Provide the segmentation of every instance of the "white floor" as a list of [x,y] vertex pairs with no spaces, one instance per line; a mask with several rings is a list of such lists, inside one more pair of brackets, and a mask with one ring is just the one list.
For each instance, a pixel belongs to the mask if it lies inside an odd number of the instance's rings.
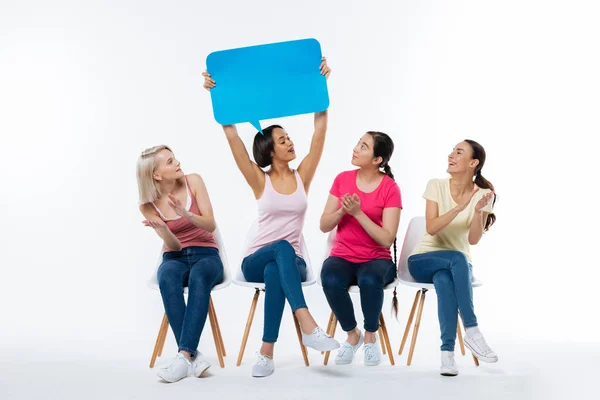
[[[353,365],[342,367],[334,365],[324,366],[320,353],[310,350],[311,367],[305,368],[296,346],[279,350],[283,355],[276,359],[276,371],[271,377],[258,379],[250,377],[250,367],[253,361],[251,347],[247,351],[242,366],[235,367],[236,349],[232,346],[225,360],[227,366],[222,370],[211,354],[208,358],[213,364],[207,377],[199,378],[187,378],[175,384],[162,383],[148,367],[148,358],[97,359],[47,351],[3,350],[0,362],[0,399],[146,399],[207,398],[270,399],[369,399],[373,397],[401,399],[420,397],[424,399],[599,399],[596,383],[600,370],[600,348],[559,344],[538,344],[533,347],[529,344],[501,343],[495,346],[500,358],[499,363],[475,367],[467,350],[467,356],[457,356],[461,374],[454,378],[443,377],[438,374],[438,355],[436,349],[419,348],[411,367],[406,366],[406,355],[396,357],[396,366],[391,366],[388,360],[378,367],[363,367],[361,350]],[[168,361],[164,355],[158,362]]]

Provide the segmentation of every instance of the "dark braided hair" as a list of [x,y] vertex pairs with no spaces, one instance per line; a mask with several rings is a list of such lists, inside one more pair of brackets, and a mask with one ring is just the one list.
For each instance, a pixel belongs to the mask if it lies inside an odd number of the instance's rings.
[[[367,134],[371,135],[374,141],[373,150],[373,157],[382,157],[382,161],[378,167],[383,169],[383,172],[393,180],[395,180],[394,176],[389,165],[389,161],[394,151],[394,144],[391,138],[386,133],[375,131],[368,131]],[[392,303],[392,310],[397,319],[398,309],[398,304],[396,287],[394,289]],[[393,243],[394,257],[394,263],[397,272],[397,238],[395,238]]]

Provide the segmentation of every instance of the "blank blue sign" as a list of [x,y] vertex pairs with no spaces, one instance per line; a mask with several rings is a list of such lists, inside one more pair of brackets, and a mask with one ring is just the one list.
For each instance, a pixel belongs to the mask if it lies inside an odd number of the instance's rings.
[[209,54],[206,60],[208,72],[217,85],[210,91],[215,119],[219,124],[224,125],[249,122],[261,133],[260,120],[324,111],[330,106],[325,75],[319,74],[322,55],[319,42],[314,39],[299,40],[219,51]]

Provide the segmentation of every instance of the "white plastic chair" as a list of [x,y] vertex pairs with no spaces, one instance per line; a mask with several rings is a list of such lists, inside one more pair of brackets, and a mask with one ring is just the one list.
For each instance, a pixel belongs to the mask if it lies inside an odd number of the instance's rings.
[[[248,337],[252,324],[260,292],[265,290],[265,283],[259,282],[248,282],[244,277],[241,267],[244,256],[243,255],[239,263],[238,263],[233,283],[238,286],[254,288],[255,292],[251,305],[236,365],[240,367],[247,342]],[[316,282],[309,256],[309,253],[305,243],[303,235],[300,236],[300,248],[302,256],[306,264],[306,279],[302,284],[303,287],[310,286]],[[247,235],[245,244],[243,250],[244,255],[247,250],[252,243],[258,232],[258,223],[256,220],[251,226]],[[300,326],[296,317],[292,312],[299,342],[306,367],[309,366],[306,346],[303,346]]]
[[[378,329],[383,355],[388,354],[391,365],[395,365],[395,363],[391,348],[388,332],[384,317],[382,312],[379,317],[380,329]],[[334,244],[337,230],[336,228],[328,234],[325,249],[325,254],[323,260],[327,259]],[[330,315],[327,327],[327,332],[332,338],[335,334],[338,323],[337,319],[332,311]],[[392,282],[384,287],[384,291],[394,289],[400,280],[396,277]],[[360,291],[358,285],[351,285],[348,290],[349,293],[359,293]],[[328,364],[330,353],[330,351],[325,352],[324,365]],[[318,282],[322,286],[319,272]]]
[[[225,348],[217,316],[211,296],[209,306],[209,311],[208,315],[216,348],[220,366],[224,369],[224,362],[223,358],[226,354]],[[223,281],[212,288],[212,291],[220,290],[230,285],[231,281],[231,277],[224,245],[218,226],[213,233],[219,252],[220,257],[223,265]],[[150,363],[150,368],[153,368],[157,357],[161,356],[168,330],[169,325],[166,312],[163,317]],[[147,282],[147,286],[152,289],[159,291],[159,287],[157,277],[158,268],[162,262],[163,251],[161,250],[156,267],[152,276]],[[184,294],[188,294],[188,288],[184,287]]]
[[[411,254],[422,238],[426,233],[426,218],[421,216],[413,218],[410,222],[405,237],[398,266],[398,275],[400,283],[411,287],[418,288],[408,319],[398,354],[401,355],[405,344],[417,309],[417,317],[414,326],[407,364],[410,367],[417,338],[426,294],[427,290],[435,290],[434,283],[422,283],[416,282],[409,272],[408,265],[408,259]],[[462,355],[465,355],[465,350],[462,338],[462,331],[459,317],[457,329],[457,333]],[[476,287],[483,286],[482,282],[473,277],[471,286]],[[473,356],[475,364],[479,365],[477,358]]]

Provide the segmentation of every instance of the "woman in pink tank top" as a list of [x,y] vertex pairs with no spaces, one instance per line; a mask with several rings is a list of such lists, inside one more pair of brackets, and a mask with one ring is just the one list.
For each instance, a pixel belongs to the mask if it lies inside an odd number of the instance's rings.
[[[327,125],[327,111],[315,113],[315,129],[309,153],[300,164],[297,170],[291,170],[288,163],[296,158],[293,142],[281,126],[273,125],[256,134],[253,145],[254,163],[250,159],[244,144],[233,125],[222,126],[237,165],[254,193],[258,203],[258,229],[246,252],[242,265],[242,271],[247,282],[265,282],[265,294],[263,344],[257,355],[257,361],[252,370],[252,375],[256,377],[269,376],[274,370],[273,353],[278,334],[286,298],[300,324],[304,345],[320,351],[336,349],[340,345],[317,325],[307,308],[300,283],[306,279],[306,264],[302,255],[300,242],[307,203],[307,193],[323,151]],[[330,70],[324,57],[320,66],[320,73],[328,77]],[[215,83],[206,71],[204,87],[208,90],[214,87]],[[271,167],[266,173],[261,168]]]
[[[175,382],[187,376],[189,371],[198,377],[211,366],[196,349],[207,317],[211,288],[223,281],[223,265],[212,233],[216,227],[210,200],[202,178],[197,174],[185,175],[169,147],[163,145],[153,147],[142,152],[137,163],[137,176],[140,199],[140,210],[145,218],[143,225],[153,228],[163,241],[163,259],[157,274],[160,291],[167,317],[178,345],[179,352],[171,364],[159,370],[158,375],[167,382]],[[188,302],[186,307],[183,290],[188,286]]]

